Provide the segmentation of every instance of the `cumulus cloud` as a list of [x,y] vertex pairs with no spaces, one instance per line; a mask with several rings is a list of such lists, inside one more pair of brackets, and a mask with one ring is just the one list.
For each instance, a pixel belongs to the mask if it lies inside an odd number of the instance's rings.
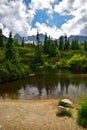
[[86,32],[87,22],[87,0],[72,0],[74,1],[70,0],[63,0],[58,4],[60,5],[55,5],[54,11],[60,14],[61,15],[71,15],[72,17],[71,19],[66,22],[62,25],[61,29],[63,32],[64,33],[68,35],[68,36],[73,34],[76,35],[76,34],[81,35],[87,35],[85,32]]
[[38,27],[39,32],[45,34],[45,32],[53,38],[57,38],[62,35],[63,35],[62,31],[55,26],[50,27],[48,26],[44,23],[41,24],[37,22],[36,25],[37,29]]
[[47,10],[52,10],[52,3],[56,2],[54,1],[56,0],[32,0],[30,6],[29,4],[30,9],[33,9],[34,11],[38,10],[49,9]]
[[62,15],[70,15],[70,13],[73,9],[72,4],[73,6],[74,0],[73,1],[71,0],[63,0],[58,4],[56,4],[54,8],[54,12],[56,12]]
[[50,12],[51,14],[52,8],[52,3],[56,0],[43,0],[45,1],[37,0],[32,0],[30,4],[29,3],[28,8],[23,2],[23,0],[0,0],[0,23],[2,23],[4,31],[3,31],[7,37],[8,34],[5,33],[9,31],[6,30],[9,30],[13,32],[13,34],[18,33],[22,35],[29,35],[31,30],[31,34],[35,33],[35,30],[37,30],[33,28],[32,30],[31,26],[32,28],[32,21],[34,18],[36,14],[37,10],[44,10],[44,9],[48,10],[48,14]]
[[30,16],[27,12],[26,6],[23,4],[22,0],[13,0],[15,1],[11,0],[0,0],[0,21],[3,25],[7,26],[5,27],[10,29],[9,30],[13,32],[15,34],[17,32],[22,35],[26,35],[27,34],[29,29],[30,29],[30,25],[32,20]]
[[[0,0],[0,26],[3,30],[4,35],[8,36],[9,31],[11,31],[14,33],[12,34],[18,33],[23,36],[32,35],[32,34],[36,34],[37,30],[38,27],[40,33],[44,33],[46,32],[51,36],[54,38],[58,38],[60,35],[67,34],[68,36],[72,34],[76,34],[87,35],[87,30],[86,32],[87,24],[87,0],[31,0],[31,4],[30,2],[27,6],[24,2],[24,0]],[[71,16],[70,19],[64,21],[66,22],[62,23],[61,28],[58,28],[56,24],[56,26],[54,25],[51,26],[50,19],[55,18],[53,17],[54,13],[58,13],[58,15],[67,16]],[[46,12],[48,17],[44,22],[40,23],[38,19],[38,22],[37,20],[34,27],[32,29],[32,22],[35,18],[38,10],[40,11],[44,11]]]

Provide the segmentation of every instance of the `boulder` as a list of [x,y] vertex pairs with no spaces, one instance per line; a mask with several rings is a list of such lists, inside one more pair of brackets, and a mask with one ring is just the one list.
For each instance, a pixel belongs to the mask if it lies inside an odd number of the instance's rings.
[[62,106],[58,106],[58,113],[60,113],[65,112],[69,110],[69,108]]
[[70,110],[69,108],[62,106],[58,106],[58,111],[56,113],[57,116],[63,114],[61,113],[65,113]]
[[61,104],[64,104],[60,106],[62,106],[70,108],[73,108],[73,102],[68,99],[63,99],[61,100]]

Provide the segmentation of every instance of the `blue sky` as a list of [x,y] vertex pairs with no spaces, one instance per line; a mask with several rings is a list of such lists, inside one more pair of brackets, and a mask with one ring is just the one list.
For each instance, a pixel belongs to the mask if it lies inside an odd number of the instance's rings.
[[12,31],[14,36],[17,32],[18,33],[22,36],[36,35],[37,29],[38,29],[40,33],[43,33],[47,32],[47,34],[54,38],[58,38],[61,35],[65,35],[65,34],[69,36],[70,35],[87,35],[87,29],[86,31],[87,25],[87,0],[46,0],[0,0],[0,28],[4,29],[3,30],[4,35],[8,36],[9,32]]

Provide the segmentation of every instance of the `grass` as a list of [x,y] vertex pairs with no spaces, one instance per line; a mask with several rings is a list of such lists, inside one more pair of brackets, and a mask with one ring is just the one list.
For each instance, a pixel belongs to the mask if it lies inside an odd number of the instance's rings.
[[66,110],[68,111],[64,111],[62,112],[57,114],[57,116],[65,116],[72,117],[73,115],[71,110]]

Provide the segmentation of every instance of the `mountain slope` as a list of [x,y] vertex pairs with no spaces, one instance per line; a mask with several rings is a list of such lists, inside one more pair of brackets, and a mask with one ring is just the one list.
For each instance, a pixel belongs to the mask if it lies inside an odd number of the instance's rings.
[[19,40],[17,41],[21,43],[22,41],[22,37],[17,33],[14,37],[15,40]]
[[72,40],[76,40],[74,39],[78,40],[79,43],[84,43],[82,42],[87,41],[87,36],[82,36],[76,35],[72,35],[69,37],[69,41],[72,42]]
[[[69,35],[69,40],[71,43],[73,39],[74,40],[77,39],[79,43],[84,43],[82,42],[87,41],[87,36],[83,36],[75,35],[71,35],[70,37]],[[30,36],[24,37],[25,43],[31,43],[35,42],[36,44],[36,35],[34,35]],[[22,38],[24,38],[17,33],[14,37],[14,39],[19,41],[21,43],[22,42]],[[43,44],[44,40],[44,36],[45,38],[44,34],[39,34],[40,36],[40,40]]]

